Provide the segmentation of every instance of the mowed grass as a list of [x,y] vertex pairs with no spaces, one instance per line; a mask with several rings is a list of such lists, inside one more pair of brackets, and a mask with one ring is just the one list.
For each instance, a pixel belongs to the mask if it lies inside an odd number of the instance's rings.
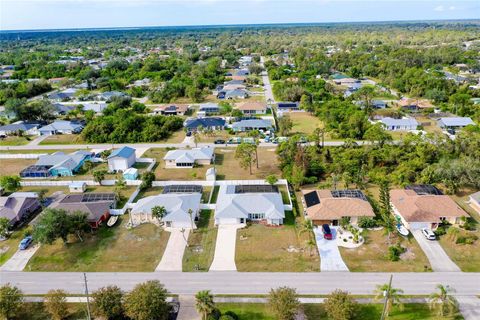
[[[267,304],[255,303],[219,303],[215,305],[223,314],[228,311],[234,312],[237,315],[239,320],[275,320],[277,318]],[[437,317],[427,304],[405,304],[402,311],[397,307],[393,307],[388,319],[399,320],[443,320],[448,318],[442,317]],[[381,304],[358,304],[355,314],[354,320],[365,320],[380,319],[383,305]],[[307,320],[331,319],[325,311],[323,304],[303,304],[302,306]],[[460,315],[449,319],[460,320],[464,318]]]
[[292,119],[293,125],[291,132],[293,134],[302,134],[307,136],[313,133],[315,129],[324,127],[321,120],[313,115],[307,112],[291,112],[287,115]]
[[31,165],[35,164],[37,160],[33,159],[0,159],[0,176],[11,175],[16,175],[18,176],[22,170]]
[[145,224],[129,230],[124,227],[128,221],[128,216],[122,216],[115,226],[111,228],[105,226],[99,229],[96,234],[86,235],[83,243],[72,237],[68,243],[64,245],[60,239],[51,245],[42,245],[26,266],[25,271],[58,271],[113,272],[149,272],[153,271],[161,259],[170,234],[152,224]]
[[157,180],[204,180],[206,171],[210,166],[201,166],[193,168],[165,168],[165,162],[163,158],[168,151],[164,148],[151,148],[145,152],[143,156],[147,158],[156,158],[157,163],[154,169],[154,172]]
[[14,231],[6,240],[2,241],[0,241],[0,266],[4,264],[18,249],[18,246],[21,240],[23,239],[24,235],[25,228],[22,228],[22,229]]
[[[51,320],[52,318],[50,314],[46,311],[43,303],[23,303],[17,319],[34,320]],[[87,305],[80,303],[67,303],[68,311],[68,316],[63,320],[72,320],[87,319]]]
[[339,247],[343,259],[350,271],[361,272],[421,272],[430,270],[430,265],[425,255],[413,237],[405,238],[392,234],[391,243],[393,245],[400,241],[403,247],[407,247],[407,253],[405,253],[399,261],[391,261],[387,258],[389,245],[383,230],[364,230],[365,243],[361,246],[354,249],[350,249]]
[[[299,229],[295,224],[295,219],[291,212],[286,212],[286,218],[283,225],[278,227],[272,227],[256,224],[237,231],[236,254],[235,260],[238,271],[249,272],[300,272],[319,271],[320,267],[320,262],[317,249],[308,250],[305,244],[308,239],[308,233],[301,234]],[[286,250],[290,247],[294,248],[296,252],[290,252]]]
[[217,228],[214,224],[214,214],[213,210],[201,210],[199,221],[197,223],[197,229],[190,233],[188,240],[188,246],[185,250],[183,258],[183,266],[182,268],[184,272],[199,271],[208,271],[214,256],[217,233]]
[[81,135],[77,134],[59,134],[57,135],[51,135],[46,138],[39,143],[41,145],[56,145],[75,144],[81,144],[85,143]]
[[29,143],[30,141],[34,139],[34,138],[21,137],[15,136],[9,136],[3,139],[0,139],[0,146],[10,146],[25,145]]
[[216,158],[217,180],[237,180],[264,179],[271,174],[276,174],[278,177],[282,175],[278,165],[279,164],[275,148],[271,148],[259,147],[258,150],[259,165],[258,170],[256,164],[252,164],[252,174],[250,174],[249,168],[242,168],[238,159],[235,159],[235,148],[215,148]]

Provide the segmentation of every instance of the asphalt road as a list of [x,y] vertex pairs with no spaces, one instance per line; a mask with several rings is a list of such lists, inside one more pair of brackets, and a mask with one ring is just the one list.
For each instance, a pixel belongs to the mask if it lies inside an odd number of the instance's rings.
[[[88,285],[91,291],[107,285],[117,285],[125,290],[130,290],[138,283],[155,279],[161,281],[171,293],[191,295],[201,290],[209,289],[215,294],[265,294],[272,288],[283,286],[288,286],[296,288],[299,294],[329,294],[336,288],[347,290],[353,294],[372,294],[377,284],[387,283],[391,273],[359,273],[337,272],[309,273],[243,273],[228,271],[186,273],[178,272],[126,273],[87,273]],[[437,284],[449,285],[456,290],[456,296],[472,296],[480,294],[480,273],[446,272],[429,272],[425,273],[393,273],[393,286],[404,290],[405,294],[414,295],[423,295],[433,293]],[[82,294],[84,290],[82,273],[64,272],[60,273],[50,272],[0,272],[0,284],[10,283],[21,288],[26,294],[43,294],[52,289],[62,289],[73,294]]]

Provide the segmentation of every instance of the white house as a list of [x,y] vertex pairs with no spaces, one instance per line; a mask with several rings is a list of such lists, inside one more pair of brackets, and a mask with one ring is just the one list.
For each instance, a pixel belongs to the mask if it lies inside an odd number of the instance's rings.
[[126,146],[119,149],[114,150],[108,158],[108,167],[110,172],[124,171],[131,167],[135,164],[136,160],[135,149]]
[[416,120],[412,118],[406,117],[399,119],[397,119],[389,117],[384,118],[379,121],[384,125],[386,130],[391,131],[396,131],[401,130],[403,131],[416,130],[419,125],[419,124]]
[[215,156],[213,148],[205,147],[200,148],[186,149],[171,150],[167,152],[163,159],[165,160],[165,168],[191,168],[195,165],[207,165],[211,164],[215,160]]
[[75,134],[79,133],[83,130],[84,126],[83,124],[78,122],[61,120],[58,120],[48,125],[44,126],[39,129],[40,135],[45,135],[66,134]]
[[37,123],[30,123],[22,121],[19,121],[14,123],[2,126],[0,126],[0,135],[6,135],[4,136],[15,134],[21,131],[22,132],[26,135],[37,135],[39,134],[39,130],[38,130],[41,125]]
[[158,206],[166,208],[166,214],[162,219],[167,227],[176,228],[196,228],[194,221],[198,215],[200,208],[201,193],[192,193],[184,194],[168,193],[166,194],[161,194],[140,199],[137,203],[135,203],[131,211],[132,215],[140,214],[145,215],[151,219],[152,208]]
[[473,125],[475,124],[471,118],[469,117],[443,117],[438,120],[438,123],[439,127],[446,129],[459,129],[463,128],[468,125]]
[[267,224],[274,225],[281,225],[285,216],[284,207],[281,195],[275,186],[265,185],[221,185],[219,191],[215,211],[215,224],[236,224],[245,223],[250,220],[253,221],[266,221]]

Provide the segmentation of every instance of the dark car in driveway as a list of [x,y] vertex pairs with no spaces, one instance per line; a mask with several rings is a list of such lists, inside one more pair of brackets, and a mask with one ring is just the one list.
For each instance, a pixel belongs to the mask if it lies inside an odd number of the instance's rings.
[[218,139],[214,141],[214,144],[225,144],[226,142],[226,141],[222,139]]
[[325,239],[328,240],[332,240],[333,238],[332,232],[330,226],[327,224],[323,224],[322,227],[323,234]]

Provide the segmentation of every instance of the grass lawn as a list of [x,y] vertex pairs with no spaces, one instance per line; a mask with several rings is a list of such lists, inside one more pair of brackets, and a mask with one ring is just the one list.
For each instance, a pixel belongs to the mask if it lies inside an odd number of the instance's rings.
[[122,216],[116,226],[111,228],[103,227],[98,230],[96,234],[85,236],[84,243],[72,238],[69,243],[65,245],[60,240],[51,245],[42,245],[29,262],[25,271],[73,271],[98,272],[102,271],[109,272],[149,272],[153,271],[161,259],[170,234],[152,224],[145,224],[129,230],[124,227],[128,221],[128,216]]
[[237,303],[239,304],[231,303],[217,303],[216,306],[222,313],[222,314],[228,311],[234,312],[238,316],[238,320],[273,320],[277,319],[273,313],[272,313],[267,304],[245,303]]
[[153,187],[139,192],[137,196],[134,200],[134,202],[136,202],[140,199],[148,196],[152,196],[157,195],[162,193],[163,189],[163,187]]
[[81,144],[85,143],[85,142],[79,134],[59,134],[55,135],[50,135],[38,144],[43,145],[55,145],[74,144]]
[[291,131],[292,134],[302,134],[307,136],[313,133],[316,128],[322,128],[323,124],[321,120],[313,115],[307,112],[291,112],[287,114],[293,122],[293,127]]
[[22,229],[14,231],[10,236],[10,237],[3,241],[0,241],[0,266],[4,264],[17,250],[20,242],[23,238],[26,227],[23,227]]
[[387,256],[388,252],[388,247],[387,238],[384,234],[384,230],[371,231],[373,230],[364,230],[365,244],[355,249],[339,248],[343,259],[351,271],[360,272],[421,272],[430,270],[430,265],[428,260],[416,241],[412,236],[407,239],[400,236],[395,236],[391,241],[392,245],[401,240],[402,246],[407,247],[407,252],[401,258],[401,260],[395,262],[388,260]]
[[204,180],[206,171],[208,168],[208,166],[201,166],[193,168],[165,168],[165,162],[163,158],[167,152],[167,150],[163,148],[151,148],[145,152],[143,156],[147,158],[156,158],[157,163],[154,169],[156,180]]
[[214,187],[211,199],[210,198],[210,203],[215,204],[217,200],[220,187],[221,186],[214,186]]
[[281,172],[278,166],[278,162],[277,155],[274,148],[258,147],[259,166],[258,170],[255,164],[252,165],[252,175],[249,171],[249,167],[245,169],[239,166],[239,162],[235,157],[235,149],[231,148],[218,148],[215,150],[216,158],[217,180],[234,180],[257,179],[265,179],[265,177],[271,174],[276,174],[277,176],[281,176]]
[[[477,240],[472,244],[456,244],[454,240],[445,235],[445,236],[440,237],[439,241],[442,246],[451,259],[460,267],[462,271],[469,272],[480,272],[480,240]],[[462,190],[455,195],[450,196],[457,202],[457,204],[461,207],[477,222],[477,231],[471,231],[461,230],[459,236],[471,235],[475,235],[480,239],[480,216],[475,210],[466,203],[468,199],[468,195],[473,193],[477,190],[468,190]]]
[[[39,320],[52,320],[51,316],[45,309],[43,303],[23,303],[18,319]],[[78,303],[67,303],[69,315],[65,320],[87,319],[87,308],[86,304]]]
[[185,133],[183,130],[179,130],[179,131],[174,132],[166,139],[157,142],[168,143],[182,143],[185,137]]
[[[20,150],[1,150],[0,153],[13,154],[48,154],[53,153],[58,151],[60,150],[54,149],[36,149],[28,150],[22,149]],[[82,150],[80,149],[76,149],[72,148],[74,149],[63,150],[67,153],[72,153],[78,150]]]
[[33,138],[22,137],[14,136],[9,136],[3,139],[0,139],[0,146],[10,146],[25,145],[30,142]]
[[[183,272],[200,271],[208,271],[214,256],[217,233],[217,229],[214,225],[214,214],[213,210],[202,210],[197,225],[198,228],[192,233],[190,233],[188,240],[188,246],[185,251],[183,258]],[[198,265],[198,269],[194,268]]]
[[[320,267],[320,262],[317,250],[312,248],[311,252],[305,247],[305,243],[309,235],[305,233],[301,234],[295,224],[295,219],[291,212],[286,212],[286,218],[283,226],[277,227],[270,227],[258,224],[254,224],[244,229],[239,229],[237,232],[236,255],[235,259],[238,271],[259,272],[296,272],[319,271]],[[291,246],[300,252],[288,252],[287,249]]]
[[9,175],[19,175],[21,171],[27,167],[36,163],[38,161],[35,159],[1,159],[0,162],[1,163],[0,168],[0,176]]

